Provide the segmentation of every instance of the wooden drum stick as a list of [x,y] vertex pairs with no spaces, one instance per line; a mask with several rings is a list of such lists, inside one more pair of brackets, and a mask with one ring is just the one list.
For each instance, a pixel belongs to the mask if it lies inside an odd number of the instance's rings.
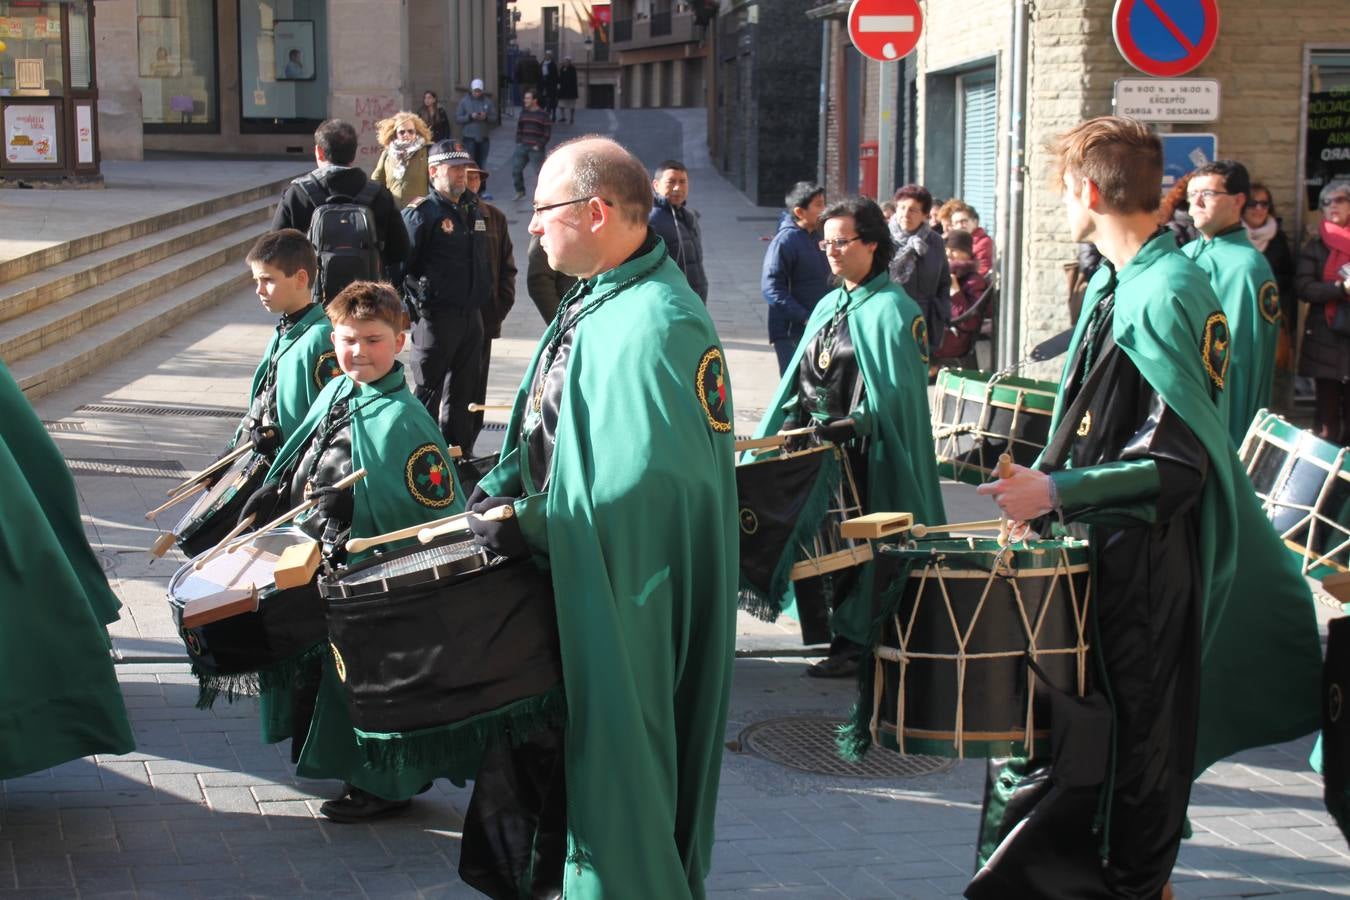
[[952,524],[931,526],[920,523],[913,526],[910,530],[911,535],[916,538],[922,538],[929,534],[967,530],[982,530],[1002,528],[1007,519],[999,518],[1000,519],[983,520]]
[[[259,536],[283,525],[302,513],[317,505],[317,501],[309,499],[241,539],[236,540],[226,548],[226,552],[234,552],[241,547],[253,541]],[[349,487],[366,476],[367,470],[363,467],[331,486],[337,489]]]
[[[999,456],[996,468],[996,475],[1001,480],[1011,478],[1013,474],[1013,463],[1011,455],[1004,453]],[[1013,523],[1004,515],[1000,521],[998,539],[1000,546],[1008,545]]]
[[445,527],[446,531],[437,533],[447,533],[453,530],[454,524],[466,520],[469,513],[462,513],[430,522],[422,523],[387,533],[366,538],[357,538],[349,540],[345,546],[349,553],[356,553],[383,544],[409,538],[420,537],[422,532]]
[[471,403],[467,405],[468,412],[484,412],[511,411],[512,406],[508,404],[485,404]]
[[812,434],[816,431],[814,425],[800,428],[792,429],[759,438],[737,440],[734,446],[735,452],[739,453],[750,450],[765,448],[765,449],[778,447],[784,444],[789,438]]
[[182,492],[175,494],[165,503],[145,513],[145,520],[153,520],[157,515],[180,502],[206,490],[207,488],[204,480],[197,482]]
[[482,513],[464,513],[424,526],[417,534],[419,542],[424,544],[429,543],[438,537],[458,530],[456,520],[467,520],[469,515],[477,515],[481,520],[499,522],[514,517],[515,513],[513,504],[503,504],[491,508]]
[[199,472],[165,492],[170,496],[177,494],[181,490],[204,480],[218,471],[227,467],[238,459],[254,449],[251,440],[236,448]]
[[255,519],[255,514],[251,514],[238,522],[224,537],[220,542],[200,557],[194,564],[194,571],[200,571],[209,562],[223,552],[229,543],[249,528]]

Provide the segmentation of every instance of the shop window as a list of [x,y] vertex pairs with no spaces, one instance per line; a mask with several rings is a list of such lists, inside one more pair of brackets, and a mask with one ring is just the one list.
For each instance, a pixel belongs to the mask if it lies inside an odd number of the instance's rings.
[[991,235],[995,233],[996,222],[995,207],[997,168],[997,97],[993,70],[985,71],[958,76],[958,94],[960,105],[958,149],[958,196],[978,211],[982,228]]
[[241,131],[308,133],[327,117],[329,63],[326,37],[328,28],[326,0],[241,0],[239,24],[240,51]]
[[137,0],[138,61],[144,130],[149,133],[218,130],[216,35],[216,13],[214,0]]
[[1350,178],[1350,49],[1330,51],[1313,51],[1309,53],[1306,81],[1304,182],[1307,211],[1317,210],[1320,189],[1335,178]]
[[34,3],[0,2],[0,42],[5,43],[5,50],[0,53],[0,96],[63,96],[64,59],[61,28],[61,3],[43,2]]

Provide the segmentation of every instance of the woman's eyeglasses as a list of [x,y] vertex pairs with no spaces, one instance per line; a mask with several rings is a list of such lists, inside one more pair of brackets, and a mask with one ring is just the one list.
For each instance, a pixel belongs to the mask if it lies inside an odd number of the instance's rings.
[[1271,202],[1268,200],[1254,200],[1246,203],[1243,209],[1262,209],[1269,210],[1271,206]]
[[1326,208],[1331,206],[1334,204],[1341,204],[1350,203],[1350,196],[1342,195],[1336,195],[1322,200],[1321,205],[1322,208]]
[[860,240],[860,236],[855,236],[848,238],[839,238],[831,240],[821,240],[818,245],[820,250],[827,252],[832,249],[840,251],[844,250],[850,242]]
[[401,135],[412,135],[416,134],[416,129],[412,128],[400,128],[396,130],[396,134]]

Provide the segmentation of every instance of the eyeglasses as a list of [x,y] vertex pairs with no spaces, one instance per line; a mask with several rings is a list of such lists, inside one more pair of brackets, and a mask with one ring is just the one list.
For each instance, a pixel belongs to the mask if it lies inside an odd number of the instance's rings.
[[1235,196],[1235,192],[1221,191],[1209,189],[1205,189],[1194,193],[1187,192],[1187,203],[1200,203],[1206,205],[1211,202],[1218,196]]
[[1324,199],[1321,203],[1322,208],[1326,208],[1334,204],[1350,203],[1350,196],[1342,195],[1337,195]]
[[841,251],[845,249],[850,242],[861,240],[860,235],[848,238],[841,238],[830,240],[821,240],[818,245],[820,250],[827,252],[831,249]]
[[537,216],[542,213],[549,210],[579,203],[587,202],[593,199],[600,199],[606,206],[613,207],[614,204],[610,201],[597,195],[590,195],[550,204],[540,205],[533,205],[533,214]]
[[396,134],[410,134],[416,134],[416,128],[400,128],[396,130]]
[[1254,200],[1245,204],[1244,209],[1270,209],[1271,205],[1271,201],[1267,200]]

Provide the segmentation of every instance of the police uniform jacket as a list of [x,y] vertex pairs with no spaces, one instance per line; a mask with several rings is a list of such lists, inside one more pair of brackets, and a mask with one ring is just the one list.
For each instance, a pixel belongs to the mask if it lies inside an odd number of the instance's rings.
[[472,308],[486,311],[492,302],[492,279],[487,224],[476,195],[466,190],[457,204],[434,188],[427,196],[411,203],[402,213],[411,246],[405,275],[416,279],[424,276],[429,280],[425,301],[427,310]]

